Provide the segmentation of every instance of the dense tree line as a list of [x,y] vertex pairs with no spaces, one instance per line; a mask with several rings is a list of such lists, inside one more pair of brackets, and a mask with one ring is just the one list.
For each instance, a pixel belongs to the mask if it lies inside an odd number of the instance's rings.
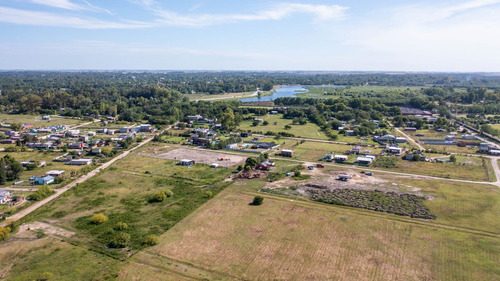
[[[367,93],[361,96],[350,93],[348,88],[334,90],[343,92],[341,99],[281,98],[274,101],[278,105],[291,105],[305,107],[315,106],[322,117],[308,113],[306,117],[320,124],[332,116],[339,120],[353,119],[357,109],[363,112],[361,118],[365,119],[364,113],[369,112],[371,119],[382,119],[374,112],[388,112],[392,115],[396,115],[394,106],[409,106],[434,111],[450,117],[450,105],[459,112],[482,114],[498,114],[500,110],[500,77],[477,74],[404,74],[398,75],[355,73],[266,72],[126,72],[0,72],[0,112],[17,113],[57,114],[79,117],[105,115],[118,116],[121,120],[134,122],[144,120],[154,124],[170,124],[185,119],[187,115],[200,115],[222,119],[225,130],[230,130],[241,121],[242,115],[250,112],[259,115],[266,114],[264,109],[238,109],[238,102],[190,102],[186,94],[197,93],[218,94],[216,93],[252,91],[258,88],[267,90],[278,84],[294,84],[311,85],[326,84],[412,86],[435,85],[430,88],[410,89],[385,93]],[[306,118],[304,114],[289,111],[286,118]],[[462,87],[459,91],[453,87]],[[325,109],[329,110],[325,116]]]

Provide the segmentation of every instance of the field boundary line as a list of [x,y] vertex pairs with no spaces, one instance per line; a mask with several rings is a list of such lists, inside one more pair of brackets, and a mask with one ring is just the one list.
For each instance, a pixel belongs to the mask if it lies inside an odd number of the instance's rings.
[[433,227],[479,235],[491,237],[496,238],[500,238],[500,234],[495,233],[486,231],[471,229],[463,227],[452,226],[444,224],[427,222],[421,221],[416,221],[409,219],[405,219],[404,217],[398,218],[393,218],[388,216],[392,214],[379,212],[380,214],[371,213],[367,210],[346,206],[337,205],[331,204],[326,204],[312,201],[308,201],[301,198],[297,198],[287,197],[284,195],[281,196],[276,194],[272,194],[260,192],[246,191],[240,190],[239,192],[250,195],[259,195],[273,199],[283,201],[292,201],[301,205],[321,209],[340,209],[344,210],[360,215],[379,218],[387,220],[395,221],[404,223],[415,224],[429,227]]
[[[233,279],[234,280],[246,281],[250,281],[250,279],[246,279],[232,275],[228,273],[206,268],[200,265],[191,263],[189,262],[180,260],[170,257],[153,253],[147,250],[145,250],[139,253],[144,254],[145,254],[155,258],[158,258],[171,261],[200,270],[213,274],[224,277],[228,277]],[[137,261],[137,257],[131,262],[134,262],[140,264],[145,264]],[[159,266],[151,265],[153,267],[157,267]],[[200,280],[206,280],[206,278],[202,279]]]

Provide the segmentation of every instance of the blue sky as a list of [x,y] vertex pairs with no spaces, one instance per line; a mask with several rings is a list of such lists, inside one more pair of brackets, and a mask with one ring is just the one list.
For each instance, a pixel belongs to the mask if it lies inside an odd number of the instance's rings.
[[0,69],[130,69],[231,70],[349,70],[414,71],[483,71],[500,72],[500,0],[478,0],[400,1],[337,0],[290,1],[256,0],[251,1],[233,0],[169,0],[0,0]]

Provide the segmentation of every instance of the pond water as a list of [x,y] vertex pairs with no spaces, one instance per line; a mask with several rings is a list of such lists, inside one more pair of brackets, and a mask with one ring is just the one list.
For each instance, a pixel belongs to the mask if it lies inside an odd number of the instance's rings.
[[[271,101],[277,98],[284,97],[293,97],[298,94],[301,93],[307,93],[308,89],[304,88],[304,86],[303,86],[297,85],[299,86],[284,86],[275,90],[271,95],[260,97],[254,97],[250,98],[242,99],[239,101],[246,102],[267,101]],[[319,85],[315,86],[306,86],[309,87],[319,87],[340,88],[344,88],[345,86],[320,85]]]

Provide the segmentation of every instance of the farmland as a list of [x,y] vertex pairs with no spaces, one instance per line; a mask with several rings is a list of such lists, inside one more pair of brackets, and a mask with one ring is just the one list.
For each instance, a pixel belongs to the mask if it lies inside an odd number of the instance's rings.
[[[179,276],[185,278],[275,280],[302,280],[306,279],[323,280],[372,280],[376,279],[395,280],[494,280],[500,275],[496,264],[500,247],[500,238],[483,236],[478,234],[396,220],[393,215],[373,215],[364,211],[355,212],[350,209],[269,196],[265,196],[264,204],[258,207],[248,205],[252,200],[252,193],[242,192],[248,184],[248,190],[255,190],[254,184],[239,183],[226,190],[162,236],[160,244],[135,255],[130,263],[121,273],[122,280],[153,280],[159,276],[148,274],[162,271],[166,276],[163,280],[173,280]],[[495,207],[498,215],[498,199]]]

